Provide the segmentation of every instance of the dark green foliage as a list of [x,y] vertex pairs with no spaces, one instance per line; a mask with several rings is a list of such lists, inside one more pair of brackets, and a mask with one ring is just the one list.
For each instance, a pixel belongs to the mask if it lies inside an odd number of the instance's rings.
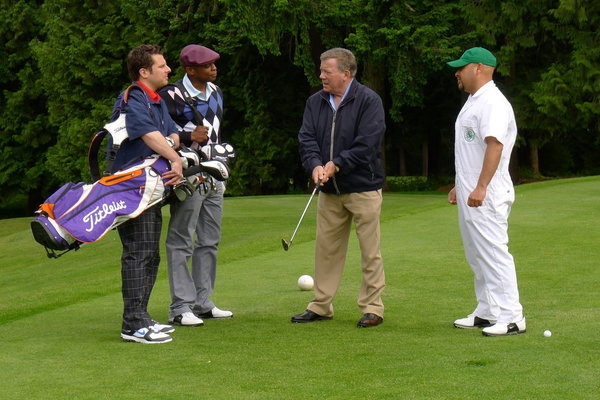
[[[267,194],[285,191],[291,178],[296,181],[302,177],[298,164],[297,135],[298,124],[301,120],[305,99],[292,91],[302,85],[291,86],[289,82],[303,82],[302,70],[288,65],[287,71],[281,71],[275,56],[255,57],[249,54],[242,64],[236,60],[232,67],[248,79],[234,79],[226,84],[228,96],[225,101],[231,111],[226,111],[227,124],[224,133],[227,140],[235,145],[237,158],[235,162],[232,177],[228,184],[228,193],[233,195],[248,194]],[[264,64],[265,68],[247,70],[248,65]],[[304,92],[309,88],[305,85]]]
[[424,176],[387,176],[386,179],[386,185],[387,189],[391,192],[401,192],[422,191],[433,190],[428,183],[428,178]]
[[469,47],[482,44],[494,52],[500,61],[495,80],[513,104],[521,133],[519,161],[529,164],[534,175],[587,173],[597,171],[600,163],[599,102],[600,84],[598,32],[600,4],[591,0],[462,1],[330,0],[150,0],[83,1],[65,0],[25,1],[0,2],[0,57],[0,170],[0,202],[18,194],[28,197],[28,212],[65,181],[90,180],[86,160],[89,139],[107,120],[115,97],[129,82],[124,62],[129,49],[144,42],[162,44],[175,80],[183,75],[177,58],[181,47],[192,42],[210,46],[221,53],[218,82],[225,95],[224,137],[235,146],[238,156],[228,188],[230,194],[266,194],[305,190],[307,174],[299,166],[296,137],[306,98],[319,88],[318,71],[320,53],[330,47],[348,47],[356,53],[359,64],[358,79],[381,94],[388,115],[385,148],[386,172],[390,175],[452,176],[453,172],[453,124],[462,100],[451,72],[444,65]]
[[387,176],[384,188],[385,191],[392,192],[411,192],[434,191],[440,191],[447,192],[453,185],[453,178],[428,177],[422,176]]
[[[512,102],[514,107],[520,134],[533,152],[558,136],[560,141],[567,145],[569,156],[578,157],[583,156],[572,144],[582,139],[590,147],[585,151],[596,155],[600,149],[600,105],[598,97],[600,93],[600,46],[597,30],[600,20],[600,4],[596,1],[551,0],[521,1],[514,0],[499,2],[491,0],[474,2],[466,0],[464,4],[469,24],[479,32],[482,43],[498,50],[497,55],[501,62],[498,68],[502,88]],[[536,157],[532,156],[531,166],[536,176],[541,174]],[[588,170],[593,166],[585,164]]]
[[3,1],[0,10],[0,41],[3,45],[0,49],[0,79],[2,90],[0,97],[0,178],[0,200],[8,200],[22,192],[35,198],[36,191],[48,187],[47,181],[50,177],[45,168],[45,153],[56,141],[56,130],[50,126],[46,105],[48,95],[38,83],[40,73],[39,67],[28,44],[37,37],[43,38],[42,27],[38,6],[27,1],[17,1],[9,5]]

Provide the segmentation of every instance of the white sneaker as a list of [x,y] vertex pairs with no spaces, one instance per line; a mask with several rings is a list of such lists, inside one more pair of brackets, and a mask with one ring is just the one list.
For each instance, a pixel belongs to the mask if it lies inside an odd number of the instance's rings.
[[150,344],[159,343],[166,343],[172,341],[172,337],[165,333],[155,331],[152,327],[145,327],[135,330],[122,330],[121,338],[126,341],[142,343]]
[[495,321],[486,320],[473,315],[470,315],[465,318],[454,320],[454,326],[458,328],[467,329],[473,329],[478,328],[489,327],[493,325]]
[[483,329],[482,334],[485,336],[505,336],[526,333],[526,321],[524,317],[522,320],[512,323],[496,323],[495,325]]
[[151,327],[154,331],[162,333],[167,333],[165,334],[171,333],[175,331],[175,329],[173,326],[165,324],[160,324],[159,322],[152,320],[153,325]]
[[229,318],[233,317],[233,313],[230,311],[225,310],[221,310],[215,306],[209,312],[197,314],[199,317],[209,319],[218,319]]
[[175,317],[169,322],[172,323],[183,326],[201,326],[204,324],[203,320],[197,317],[194,313],[190,312],[185,312]]

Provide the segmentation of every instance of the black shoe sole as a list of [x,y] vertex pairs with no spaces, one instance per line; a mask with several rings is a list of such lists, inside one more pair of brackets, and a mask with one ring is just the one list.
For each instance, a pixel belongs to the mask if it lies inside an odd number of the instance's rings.
[[178,321],[168,321],[170,325],[174,325],[184,327],[199,327],[204,326],[204,324],[203,322],[199,324],[189,324],[185,325]]
[[332,320],[332,317],[317,317],[319,318],[309,319],[311,320],[301,319],[291,319],[291,322],[294,323],[308,323],[312,322],[321,321]]
[[357,327],[362,328],[367,328],[374,327],[378,326],[382,324],[382,322],[379,323],[375,325],[360,324],[359,322],[357,325]]
[[526,330],[521,330],[523,331],[516,331],[508,332],[505,334],[492,334],[484,332],[482,332],[483,336],[492,337],[498,337],[515,335],[522,334],[526,333]]
[[383,320],[382,320],[376,324],[370,324],[362,323],[360,320],[357,324],[357,327],[362,328],[366,328],[375,327],[381,325],[383,322]]
[[171,325],[174,325],[182,327],[200,327],[204,326],[204,323],[198,324],[188,325],[184,325],[180,323],[174,322],[171,323]]

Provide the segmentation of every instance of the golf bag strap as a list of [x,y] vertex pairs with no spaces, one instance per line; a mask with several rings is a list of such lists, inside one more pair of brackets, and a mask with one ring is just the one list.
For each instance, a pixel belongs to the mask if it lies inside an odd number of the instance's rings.
[[196,103],[181,81],[174,83],[174,84],[181,92],[185,102],[190,106],[194,114],[194,118],[196,125],[203,126],[203,119],[204,119],[197,109],[196,107]]
[[99,167],[98,154],[100,150],[102,141],[106,136],[108,132],[106,129],[103,129],[94,135],[88,149],[88,162],[92,179],[94,181],[98,181],[101,177],[100,169]]
[[[102,129],[94,135],[88,148],[88,163],[90,170],[92,181],[97,181],[104,175],[100,172],[98,155],[101,149],[102,143],[106,136],[109,132],[105,129]],[[143,89],[135,83],[131,85],[124,91],[121,103],[119,106],[121,113],[123,109],[123,105],[128,102],[130,92],[133,88],[137,88],[143,91]],[[107,169],[111,169],[114,158],[107,160]]]
[[142,87],[135,83],[132,83],[125,91],[123,97],[123,103],[127,103],[129,98],[130,91],[134,88],[137,88],[143,91],[144,91]]

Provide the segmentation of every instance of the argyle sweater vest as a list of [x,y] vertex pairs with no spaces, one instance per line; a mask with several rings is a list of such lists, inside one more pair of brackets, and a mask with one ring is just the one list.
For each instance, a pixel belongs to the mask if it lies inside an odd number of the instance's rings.
[[[223,98],[221,89],[215,84],[208,82],[212,90],[210,97],[206,100],[202,100],[197,97],[193,98],[195,106],[202,118],[201,125],[209,127],[209,137],[208,142],[201,145],[223,142],[220,132],[220,128],[223,115]],[[158,93],[166,104],[170,115],[177,125],[179,129],[185,132],[192,132],[198,124],[195,114],[183,96],[179,88],[172,83],[160,89]],[[182,143],[188,146],[197,147],[197,144],[185,139],[185,135],[183,135]],[[182,80],[176,83],[182,86]]]

